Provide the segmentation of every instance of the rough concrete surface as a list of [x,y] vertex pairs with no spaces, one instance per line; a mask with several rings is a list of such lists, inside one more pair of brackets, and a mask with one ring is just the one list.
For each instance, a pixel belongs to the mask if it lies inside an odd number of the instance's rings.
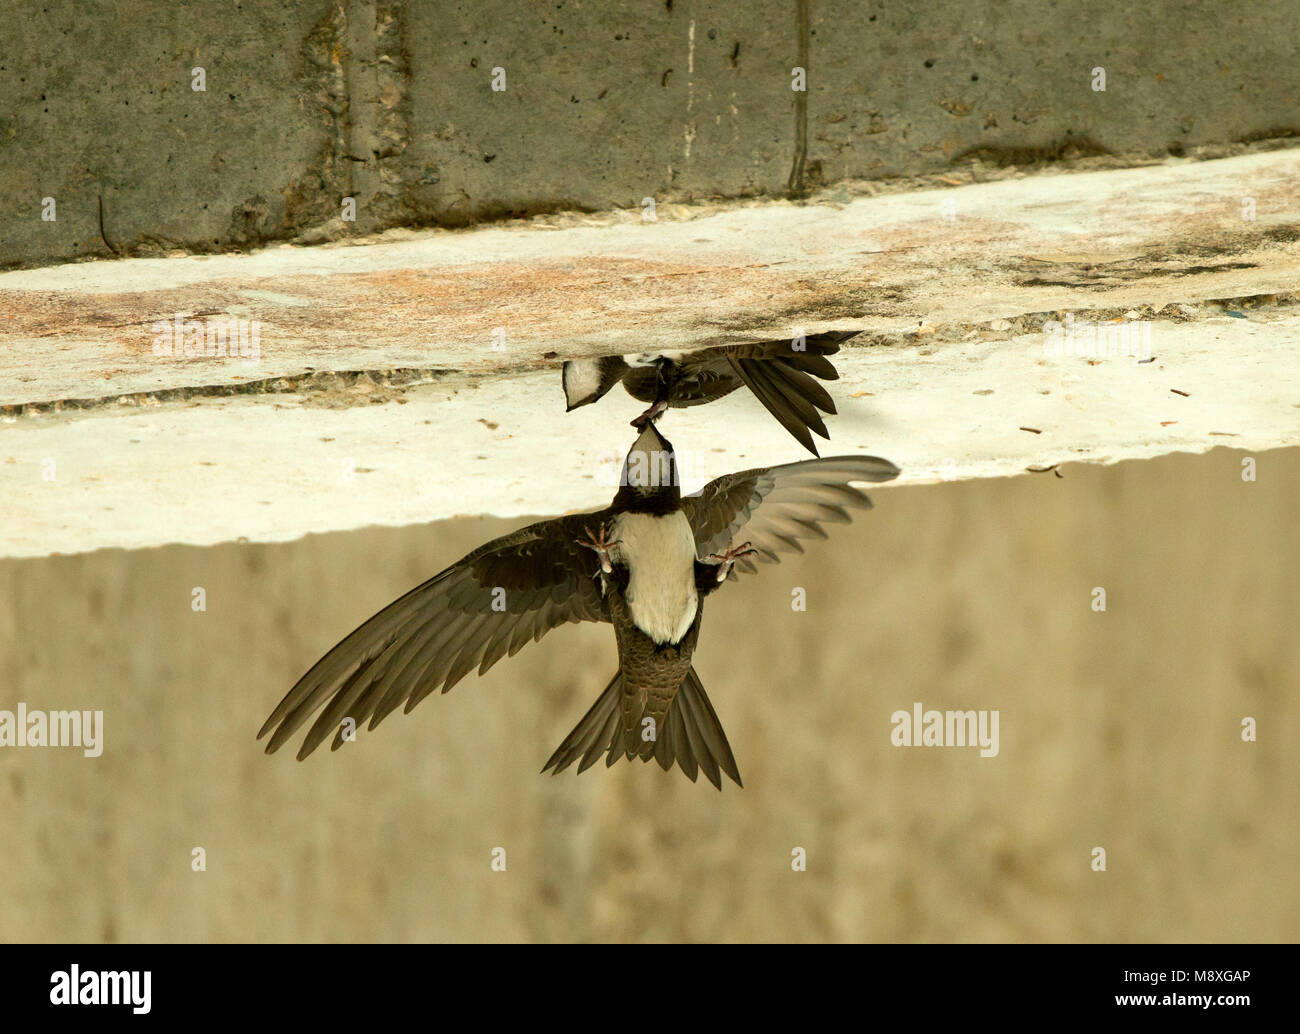
[[[613,460],[627,445],[636,404],[620,393],[585,411],[563,415],[557,365],[567,356],[691,347],[835,327],[864,331],[845,346],[827,452],[871,450],[901,464],[905,481],[1006,475],[1074,459],[1106,462],[1229,443],[1258,451],[1300,441],[1300,328],[1293,290],[1300,281],[1300,156],[1287,151],[1228,159],[968,185],[944,191],[669,212],[656,224],[629,218],[563,219],[458,231],[396,232],[368,245],[269,249],[250,255],[92,263],[0,274],[0,404],[0,483],[11,502],[0,518],[0,554],[25,555],[125,546],[294,538],[297,534],[480,513],[511,515],[591,507],[607,501]],[[670,414],[664,429],[696,457],[695,481],[762,462],[799,459],[799,450],[745,392],[707,409]],[[258,361],[154,355],[155,321],[173,325],[175,313],[199,326],[234,318],[261,322]],[[1065,324],[1130,335],[1115,348],[1071,342],[1076,354],[1051,355],[1051,326]]]
[[[1152,5],[1118,4],[1105,0],[1046,3],[1041,0],[980,0],[974,3],[811,0],[813,86],[809,92],[809,157],[822,163],[822,179],[908,175],[974,156],[991,165],[1021,165],[1074,154],[1180,154],[1204,143],[1300,134],[1300,4],[1235,8],[1229,30],[1223,6],[1210,0],[1175,0]],[[1095,89],[1098,68],[1105,71],[1104,90]]]
[[[1222,4],[1202,0],[1127,9],[1105,0],[1053,5],[1037,0],[895,3],[842,0],[763,0],[741,6],[717,0],[593,3],[412,3],[407,0],[217,0],[207,3],[85,5],[74,0],[12,0],[0,53],[0,265],[34,265],[92,256],[221,250],[286,239],[318,240],[399,225],[462,225],[484,219],[566,208],[602,210],[705,198],[795,193],[844,178],[903,176],[944,170],[975,156],[988,167],[1107,153],[1127,161],[1300,132],[1300,5],[1244,9],[1224,33]],[[792,90],[796,66],[807,70],[806,92]],[[343,198],[356,199],[356,221],[344,221]],[[46,197],[55,198],[57,220],[41,219]],[[206,90],[192,89],[195,67],[204,68]],[[496,68],[505,70],[504,90],[491,89]],[[1094,89],[1097,67],[1106,71],[1105,91]]]
[[[733,744],[746,788],[721,791],[641,763],[541,776],[540,766],[604,686],[616,657],[609,628],[569,626],[333,753],[263,755],[254,733],[281,695],[324,650],[378,608],[514,522],[480,519],[309,537],[295,543],[126,551],[0,562],[0,708],[103,708],[105,752],[93,760],[67,749],[0,750],[0,939],[7,941],[774,940],[1198,942],[1295,941],[1300,935],[1300,722],[1295,622],[1300,449],[1259,453],[1256,482],[1242,481],[1241,452],[1223,450],[1103,467],[1072,463],[1062,479],[1044,476],[893,488],[875,493],[876,509],[797,556],[711,598],[696,666]],[[891,746],[891,714],[919,700],[928,708],[999,709],[1000,752]],[[1241,720],[1256,718],[1258,742],[1242,742]],[[807,612],[791,611],[793,587],[807,589]],[[491,871],[492,848],[506,848],[507,871]],[[794,847],[806,848],[807,872],[790,870]],[[191,610],[193,587],[206,587],[207,611]],[[190,870],[194,847],[206,848],[206,873]],[[1107,849],[1107,871],[1091,871],[1096,846]],[[1107,611],[1091,609],[1097,586],[1107,589]]]
[[[6,265],[111,255],[100,235],[97,198],[103,196],[105,228],[115,248],[160,253],[178,247],[207,250],[246,246],[318,223],[338,210],[330,119],[308,88],[322,73],[310,34],[332,6],[330,0],[303,0],[293,3],[110,3],[91,5],[71,0],[12,0],[6,7],[0,53],[0,261]],[[207,71],[206,92],[191,89],[194,67]],[[54,221],[42,220],[42,201],[55,199]]]
[[[1073,310],[1112,310],[1116,317],[1131,309],[1290,292],[1300,283],[1300,149],[1213,161],[1020,179],[903,194],[828,197],[818,204],[767,203],[679,209],[652,223],[633,215],[570,218],[452,231],[394,231],[374,243],[306,248],[274,247],[253,254],[94,263],[0,273],[0,406],[282,377],[308,370],[454,369],[482,374],[530,370],[549,353],[569,356],[699,347],[755,335],[778,337],[832,327],[876,332],[931,344],[995,319]],[[179,313],[199,326],[236,318],[260,323],[259,361],[157,358],[155,324],[173,322]]]

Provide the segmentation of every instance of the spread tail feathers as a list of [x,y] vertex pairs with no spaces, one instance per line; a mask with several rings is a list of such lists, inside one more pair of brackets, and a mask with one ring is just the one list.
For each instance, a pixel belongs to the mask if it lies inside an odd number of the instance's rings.
[[[621,757],[640,757],[644,762],[654,758],[666,772],[675,762],[694,783],[699,769],[720,790],[720,773],[725,773],[739,786],[743,786],[735,759],[719,720],[692,666],[675,695],[651,753],[640,754],[641,743],[630,740],[624,730],[621,708],[623,677],[620,671],[547,762],[542,771],[554,768],[555,775],[577,761],[579,773],[591,767],[603,754],[609,767]],[[633,725],[639,736],[641,724]]]

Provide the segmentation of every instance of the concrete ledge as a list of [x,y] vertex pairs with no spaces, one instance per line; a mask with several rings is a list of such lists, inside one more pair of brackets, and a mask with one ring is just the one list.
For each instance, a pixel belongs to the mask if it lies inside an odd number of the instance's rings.
[[[513,516],[603,504],[637,404],[620,394],[566,417],[556,370],[559,357],[688,347],[835,327],[863,330],[843,352],[828,453],[869,450],[898,462],[907,481],[1010,475],[1073,460],[1104,462],[1226,445],[1259,451],[1300,441],[1300,313],[1290,292],[1300,280],[1300,153],[1282,152],[1211,162],[1027,179],[916,194],[665,211],[655,224],[625,217],[567,217],[463,231],[395,232],[367,245],[272,249],[252,255],[85,264],[0,274],[0,382],[7,414],[0,449],[0,554],[27,555],[180,542],[290,539],[305,533],[481,513]],[[706,409],[671,413],[663,427],[688,456],[687,481],[802,455],[752,398],[738,394]],[[260,320],[259,361],[155,357],[153,324],[178,314],[202,325],[231,318]]]
[[[461,231],[392,231],[373,243],[305,248],[280,246],[256,254],[106,262],[0,274],[0,321],[7,343],[0,358],[0,406],[275,379],[315,370],[376,370],[412,367],[490,374],[531,369],[545,357],[699,347],[751,335],[778,336],[833,327],[885,334],[934,334],[951,324],[963,334],[977,323],[1029,313],[1131,308],[1291,291],[1300,280],[1300,149],[1201,163],[1174,162],[1149,168],[1027,178],[909,194],[828,198],[818,204],[771,203],[667,209],[655,223],[625,214],[561,217]],[[178,313],[202,327],[234,318],[260,323],[259,362],[157,358],[152,345]]]

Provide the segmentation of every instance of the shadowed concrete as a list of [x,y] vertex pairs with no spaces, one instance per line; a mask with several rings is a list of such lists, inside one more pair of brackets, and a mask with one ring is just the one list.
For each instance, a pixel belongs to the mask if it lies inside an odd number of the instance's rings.
[[[1293,4],[1242,12],[1225,33],[1221,3],[1187,0],[1130,10],[1105,0],[1050,5],[1042,0],[888,3],[883,0],[755,0],[740,7],[724,0],[532,4],[335,0],[86,5],[75,0],[11,0],[0,57],[0,265],[36,265],[95,256],[222,250],[287,239],[317,241],[395,226],[450,225],[564,209],[640,209],[645,197],[660,203],[803,192],[834,180],[943,173],[957,165],[986,170],[1089,155],[1127,164],[1300,133],[1300,9]],[[56,201],[56,220],[41,219],[46,197]],[[355,199],[355,220],[345,221],[343,198]],[[805,71],[806,91],[794,91],[796,67]],[[204,91],[194,91],[194,68],[204,69]]]
[[[1300,449],[1257,454],[1257,482],[1242,481],[1242,454],[1226,450],[1029,477],[875,490],[876,508],[810,552],[723,590],[711,600],[696,665],[729,734],[746,786],[722,792],[640,764],[543,777],[538,769],[606,683],[615,659],[610,629],[568,627],[332,754],[263,756],[253,734],[295,677],[368,614],[513,522],[479,520],[311,537],[295,543],[150,550],[0,562],[0,708],[103,708],[106,731],[102,758],[59,749],[0,749],[0,915],[3,940],[878,940],[1287,941],[1300,937],[1300,850],[1294,516],[1300,506]],[[919,701],[928,708],[999,709],[1000,751],[892,747],[890,715]],[[1244,716],[1258,720],[1258,743],[1241,741]],[[792,848],[807,849],[807,872],[791,872]],[[193,847],[206,848],[207,872],[190,871]],[[190,610],[193,587],[207,589],[207,612]],[[791,610],[792,588],[807,589],[807,612]],[[494,847],[506,848],[507,872],[490,870]],[[1107,849],[1107,872],[1089,868],[1096,846]],[[1107,589],[1107,611],[1092,611],[1093,588]]]

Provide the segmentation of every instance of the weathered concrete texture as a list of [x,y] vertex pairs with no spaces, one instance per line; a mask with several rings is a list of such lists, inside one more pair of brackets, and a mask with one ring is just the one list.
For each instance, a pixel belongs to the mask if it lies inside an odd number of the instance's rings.
[[[809,157],[822,162],[822,179],[895,176],[934,170],[972,153],[990,164],[1021,164],[1074,154],[1178,154],[1198,144],[1300,134],[1300,5],[1293,3],[1240,9],[1225,23],[1225,8],[1216,0],[1181,0],[1149,6],[1098,0],[1048,4],[1040,0],[987,0],[977,3],[811,0],[813,76],[809,96]],[[1093,90],[1096,68],[1105,69],[1105,91]]]
[[[413,41],[437,41],[413,62],[411,148],[420,171],[415,190],[423,211],[436,222],[460,224],[492,216],[568,207],[584,209],[640,208],[644,197],[664,200],[781,192],[790,173],[795,125],[789,66],[793,62],[794,5],[786,0],[761,0],[743,5],[711,0],[702,3],[572,4],[522,5],[504,16],[500,8],[477,3],[415,5],[411,10]],[[493,69],[503,69],[505,90],[492,90]]]
[[[514,522],[477,520],[306,538],[294,544],[180,548],[0,562],[0,709],[103,709],[106,749],[96,760],[65,749],[0,749],[0,940],[21,941],[353,941],[531,940],[1293,942],[1300,938],[1300,698],[1294,615],[1300,449],[1258,455],[1258,480],[1241,480],[1241,454],[1226,450],[1104,467],[1069,465],[1064,475],[900,488],[876,493],[877,507],[808,551],[712,597],[695,664],[732,742],[746,787],[717,790],[641,763],[540,776],[540,766],[604,686],[616,662],[609,628],[569,626],[333,753],[263,755],[254,733],[288,687],[321,653],[371,613]],[[891,714],[919,700],[927,709],[999,709],[999,752],[891,746]],[[807,589],[807,612],[791,611],[793,587]],[[807,850],[807,872],[791,872],[793,847]],[[1257,743],[1240,739],[1245,716],[1258,721]],[[507,871],[491,871],[493,848],[506,848]],[[194,847],[206,848],[206,872],[190,870]],[[191,610],[193,587],[206,588],[206,612]],[[1091,871],[1094,847],[1107,850],[1106,872]],[[1107,589],[1106,612],[1092,610],[1094,586]]]
[[[1101,1],[1054,5],[1042,0],[860,4],[846,0],[791,0],[512,4],[414,3],[404,0],[224,0],[214,3],[90,7],[72,0],[13,0],[0,46],[0,267],[111,254],[99,236],[96,198],[104,197],[106,237],[118,252],[137,255],[236,248],[289,237],[313,242],[402,224],[460,225],[491,217],[559,209],[639,208],[645,196],[668,202],[786,192],[795,168],[798,188],[838,179],[931,173],[974,151],[995,165],[1105,151],[1130,158],[1300,131],[1300,6],[1288,3],[1222,29],[1222,4],[1195,0],[1143,10]],[[792,68],[807,66],[807,93],[792,91]],[[44,197],[56,198],[58,221],[40,220]],[[207,70],[207,92],[190,89],[195,65]],[[1092,68],[1107,71],[1106,92],[1092,91]],[[342,198],[356,198],[356,221],[343,221]],[[492,91],[494,68],[504,68],[506,90]]]
[[[302,534],[479,512],[508,515],[604,505],[612,492],[595,481],[626,447],[636,404],[621,395],[567,417],[562,412],[557,360],[574,355],[681,348],[837,326],[865,331],[845,347],[828,450],[885,454],[912,480],[1002,476],[1078,458],[1107,462],[1229,443],[1256,450],[1297,443],[1300,430],[1300,329],[1293,290],[1300,281],[1300,154],[1293,151],[1208,162],[974,185],[959,189],[808,205],[781,203],[670,213],[654,224],[630,215],[414,234],[403,231],[372,245],[272,249],[248,256],[105,262],[0,274],[0,403],[8,404],[0,447],[0,555],[35,555],[122,546],[292,538]],[[745,391],[713,407],[670,414],[664,426],[680,447],[702,458],[694,485],[726,471],[801,457],[798,448]],[[232,316],[262,321],[259,361],[154,355],[155,321],[171,325],[177,311],[200,326]],[[1050,326],[1069,317],[1102,340],[1077,333],[1053,356]],[[372,371],[331,379],[308,371]],[[1242,220],[1244,197],[1255,205],[1255,221]]]
[[[450,369],[482,374],[534,370],[546,357],[700,347],[754,336],[781,337],[835,326],[941,348],[991,320],[1062,311],[1158,311],[1182,304],[1293,291],[1300,280],[1300,149],[1221,160],[977,184],[952,189],[804,204],[758,202],[715,208],[665,208],[653,223],[632,212],[600,217],[566,217],[461,231],[395,231],[374,244],[306,249],[282,246],[251,255],[109,262],[0,273],[0,405],[100,397],[197,385],[230,385],[317,370]],[[157,358],[152,345],[178,312],[202,329],[232,317],[260,322],[260,359],[254,364],[207,358]]]
[[[293,4],[238,2],[90,5],[73,0],[14,0],[6,5],[0,57],[0,265],[111,255],[100,236],[97,197],[103,196],[105,232],[115,248],[156,254],[174,248],[205,250],[244,246],[296,233],[336,212],[341,173],[333,137],[334,118],[324,107],[345,105],[333,54],[312,45],[312,32],[332,8],[330,0],[302,0]],[[192,68],[206,71],[206,91],[192,90]],[[55,221],[42,220],[42,200],[55,199]]]

